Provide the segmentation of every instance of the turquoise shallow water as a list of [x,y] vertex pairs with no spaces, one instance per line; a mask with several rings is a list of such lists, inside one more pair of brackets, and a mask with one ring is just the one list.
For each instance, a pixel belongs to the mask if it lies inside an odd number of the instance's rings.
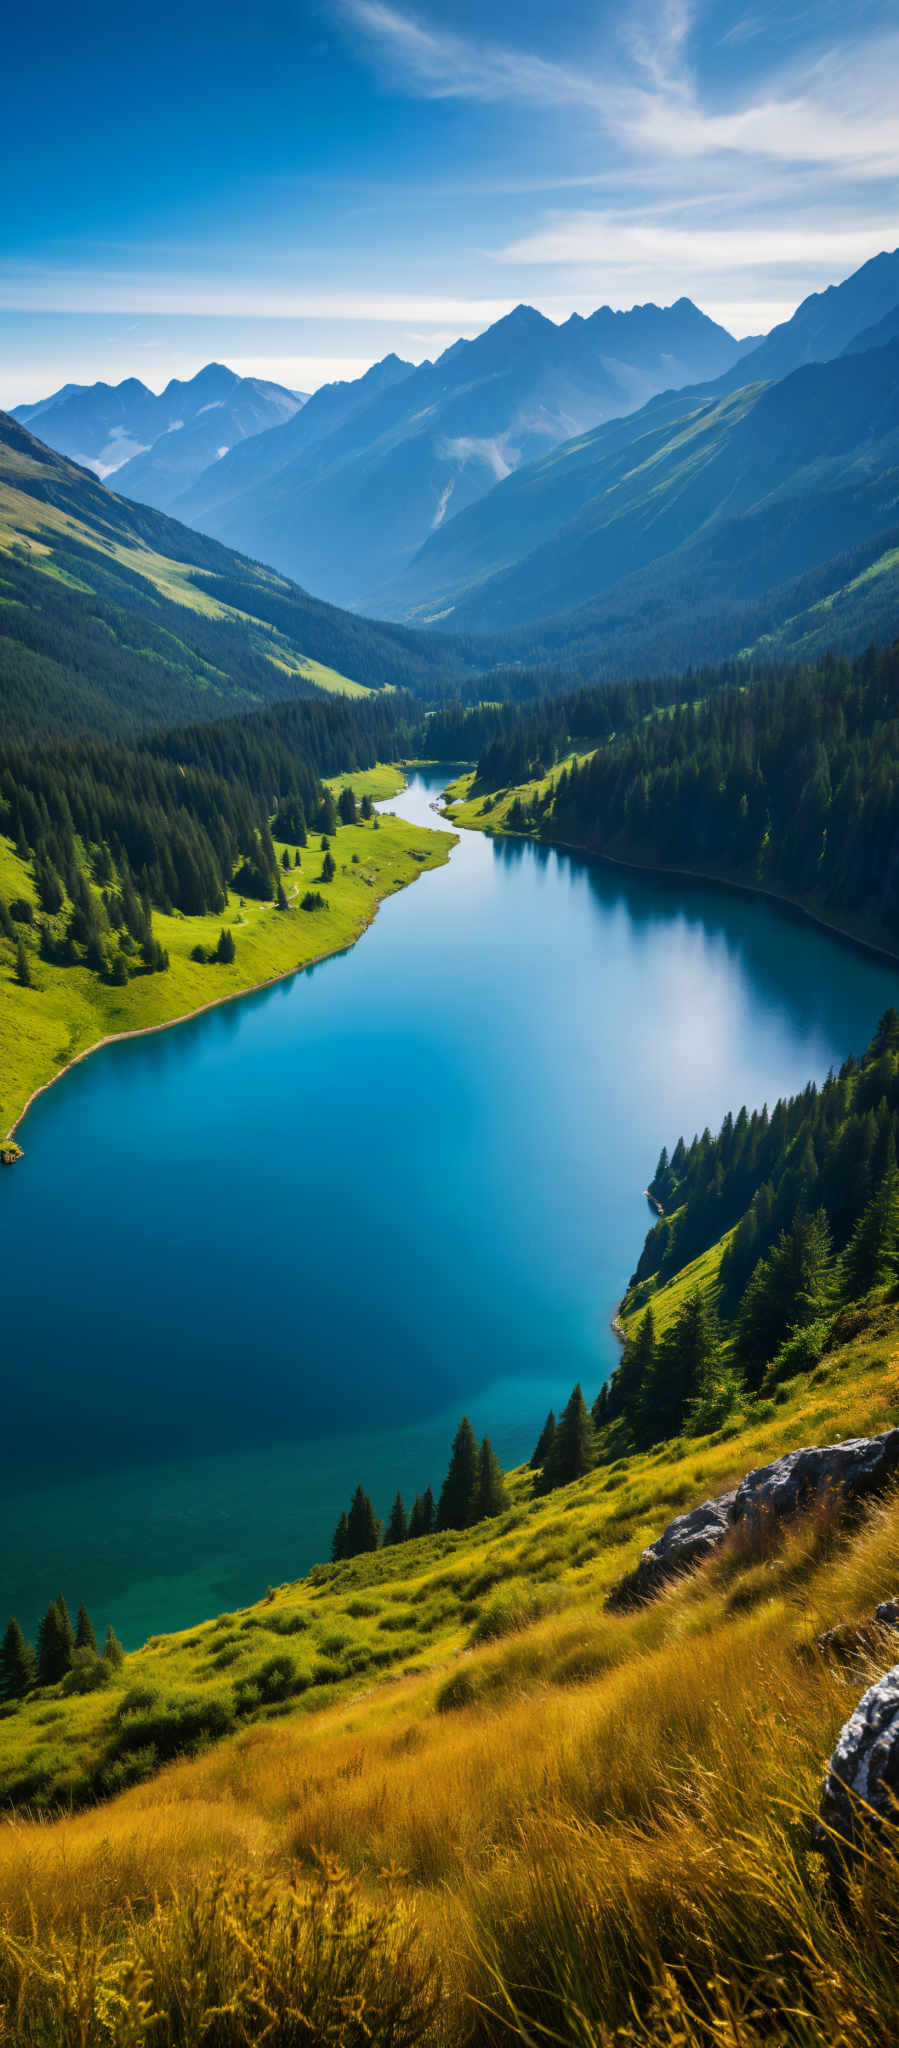
[[[578,1377],[591,1399],[618,1356],[609,1321],[651,1220],[642,1193],[663,1142],[800,1087],[866,1043],[882,1010],[899,996],[899,972],[772,907],[698,885],[654,884],[557,851],[465,833],[449,864],[385,903],[369,933],[347,954],[167,1033],[110,1047],[77,1068],[34,1106],[23,1129],[26,1162],[0,1178],[3,1261],[4,1494],[0,1508],[0,1617],[14,1610],[28,1626],[60,1587],[131,1643],[247,1600],[327,1554],[332,1526],[359,1477],[385,1512],[398,1484],[407,1495],[441,1479],[452,1431],[464,1407],[509,1464],[530,1452],[548,1405],[563,1402]],[[421,772],[391,808],[436,825],[430,804],[447,774]]]

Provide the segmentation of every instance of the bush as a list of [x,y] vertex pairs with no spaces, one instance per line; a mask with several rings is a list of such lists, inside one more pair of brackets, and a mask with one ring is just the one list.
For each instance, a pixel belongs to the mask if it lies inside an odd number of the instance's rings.
[[478,1688],[473,1674],[469,1668],[462,1668],[445,1681],[438,1691],[435,1703],[437,1713],[442,1714],[466,1708],[474,1704],[478,1696]]
[[113,1674],[109,1663],[96,1652],[88,1648],[75,1649],[72,1658],[72,1666],[64,1679],[62,1689],[64,1694],[85,1694],[100,1689],[111,1682]]
[[239,1713],[251,1711],[258,1705],[272,1704],[284,1701],[305,1687],[308,1682],[307,1676],[299,1671],[292,1656],[286,1652],[275,1654],[238,1683],[236,1690],[236,1706]]

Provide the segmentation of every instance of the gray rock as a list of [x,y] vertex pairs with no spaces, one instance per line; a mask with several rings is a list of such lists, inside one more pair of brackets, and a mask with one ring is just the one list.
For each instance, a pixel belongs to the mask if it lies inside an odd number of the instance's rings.
[[816,1843],[833,1861],[841,1861],[847,1849],[884,1824],[899,1822],[899,1663],[867,1690],[839,1735],[824,1781]]
[[708,1500],[695,1509],[674,1519],[642,1556],[637,1568],[619,1581],[608,1596],[607,1607],[621,1611],[651,1598],[665,1582],[679,1575],[719,1548],[731,1529],[743,1529],[751,1538],[767,1525],[784,1520],[820,1501],[844,1507],[880,1491],[899,1467],[899,1427],[876,1437],[852,1439],[835,1445],[804,1448],[788,1453],[769,1465],[749,1472],[736,1490]]
[[693,1510],[674,1519],[655,1542],[644,1551],[636,1569],[620,1581],[610,1594],[607,1605],[623,1609],[649,1599],[667,1581],[687,1570],[719,1547],[732,1523],[736,1493],[730,1492],[704,1502]]
[[875,1611],[875,1621],[882,1626],[899,1628],[899,1596],[879,1604]]
[[749,1472],[736,1492],[734,1520],[753,1522],[784,1519],[818,1501],[832,1500],[836,1503],[857,1500],[881,1490],[894,1471],[899,1470],[899,1427],[876,1437],[851,1439],[835,1445],[805,1448],[787,1454],[769,1465]]

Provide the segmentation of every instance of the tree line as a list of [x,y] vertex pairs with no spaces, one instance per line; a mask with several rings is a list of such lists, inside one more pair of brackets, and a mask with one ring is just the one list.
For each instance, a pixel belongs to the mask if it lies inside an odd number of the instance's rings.
[[[614,1375],[601,1392],[593,1414],[598,1426],[623,1421],[637,1445],[653,1443],[682,1430],[714,1429],[738,1400],[772,1389],[780,1380],[813,1367],[826,1349],[841,1310],[899,1282],[899,1012],[889,1009],[862,1059],[849,1058],[837,1074],[769,1110],[727,1116],[716,1138],[708,1133],[662,1153],[649,1191],[665,1210],[649,1232],[632,1284],[634,1307],[645,1311]],[[656,1332],[651,1290],[727,1235],[715,1293],[692,1292],[663,1333]]]
[[91,1690],[107,1681],[123,1663],[124,1651],[110,1624],[101,1652],[94,1627],[84,1601],[80,1605],[74,1627],[63,1594],[50,1603],[40,1623],[35,1647],[27,1640],[16,1617],[10,1619],[0,1645],[0,1696],[11,1703],[23,1698],[34,1689],[63,1682],[67,1690]]
[[[509,820],[515,826],[650,865],[726,873],[827,909],[860,914],[872,928],[899,935],[899,642],[887,649],[872,648],[854,660],[827,655],[814,665],[758,671],[723,670],[691,681],[698,701],[670,698],[666,716],[643,715],[629,728],[622,724],[582,762],[563,765],[541,798],[519,797]],[[501,714],[502,729],[478,758],[477,785],[493,789],[549,772],[561,701]],[[599,734],[617,692],[584,692],[576,715]],[[564,745],[579,737],[571,715]]]
[[467,1415],[461,1421],[453,1441],[447,1472],[436,1503],[430,1485],[416,1498],[408,1514],[399,1490],[396,1495],[385,1527],[376,1515],[369,1495],[358,1485],[348,1510],[340,1515],[332,1542],[332,1561],[337,1562],[443,1530],[461,1530],[502,1513],[509,1504],[504,1475],[487,1435],[479,1444]]

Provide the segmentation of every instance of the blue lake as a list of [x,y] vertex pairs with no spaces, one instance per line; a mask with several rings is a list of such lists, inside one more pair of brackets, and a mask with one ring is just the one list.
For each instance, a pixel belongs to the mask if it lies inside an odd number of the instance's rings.
[[[695,885],[656,884],[564,853],[468,833],[444,867],[384,904],[372,928],[351,952],[167,1033],[112,1046],[75,1069],[28,1112],[23,1166],[0,1176],[3,1265],[4,1490],[0,1511],[0,1620],[13,1610],[28,1627],[60,1588],[130,1644],[248,1600],[328,1554],[332,1527],[360,1477],[384,1513],[394,1494],[440,1485],[453,1428],[465,1408],[508,1465],[529,1454],[549,1404],[562,1404],[578,1378],[591,1400],[618,1357],[609,1322],[651,1221],[642,1193],[663,1143],[799,1088],[866,1044],[882,1011],[899,997],[899,971],[766,904]],[[421,772],[389,807],[428,825],[447,771]]]

